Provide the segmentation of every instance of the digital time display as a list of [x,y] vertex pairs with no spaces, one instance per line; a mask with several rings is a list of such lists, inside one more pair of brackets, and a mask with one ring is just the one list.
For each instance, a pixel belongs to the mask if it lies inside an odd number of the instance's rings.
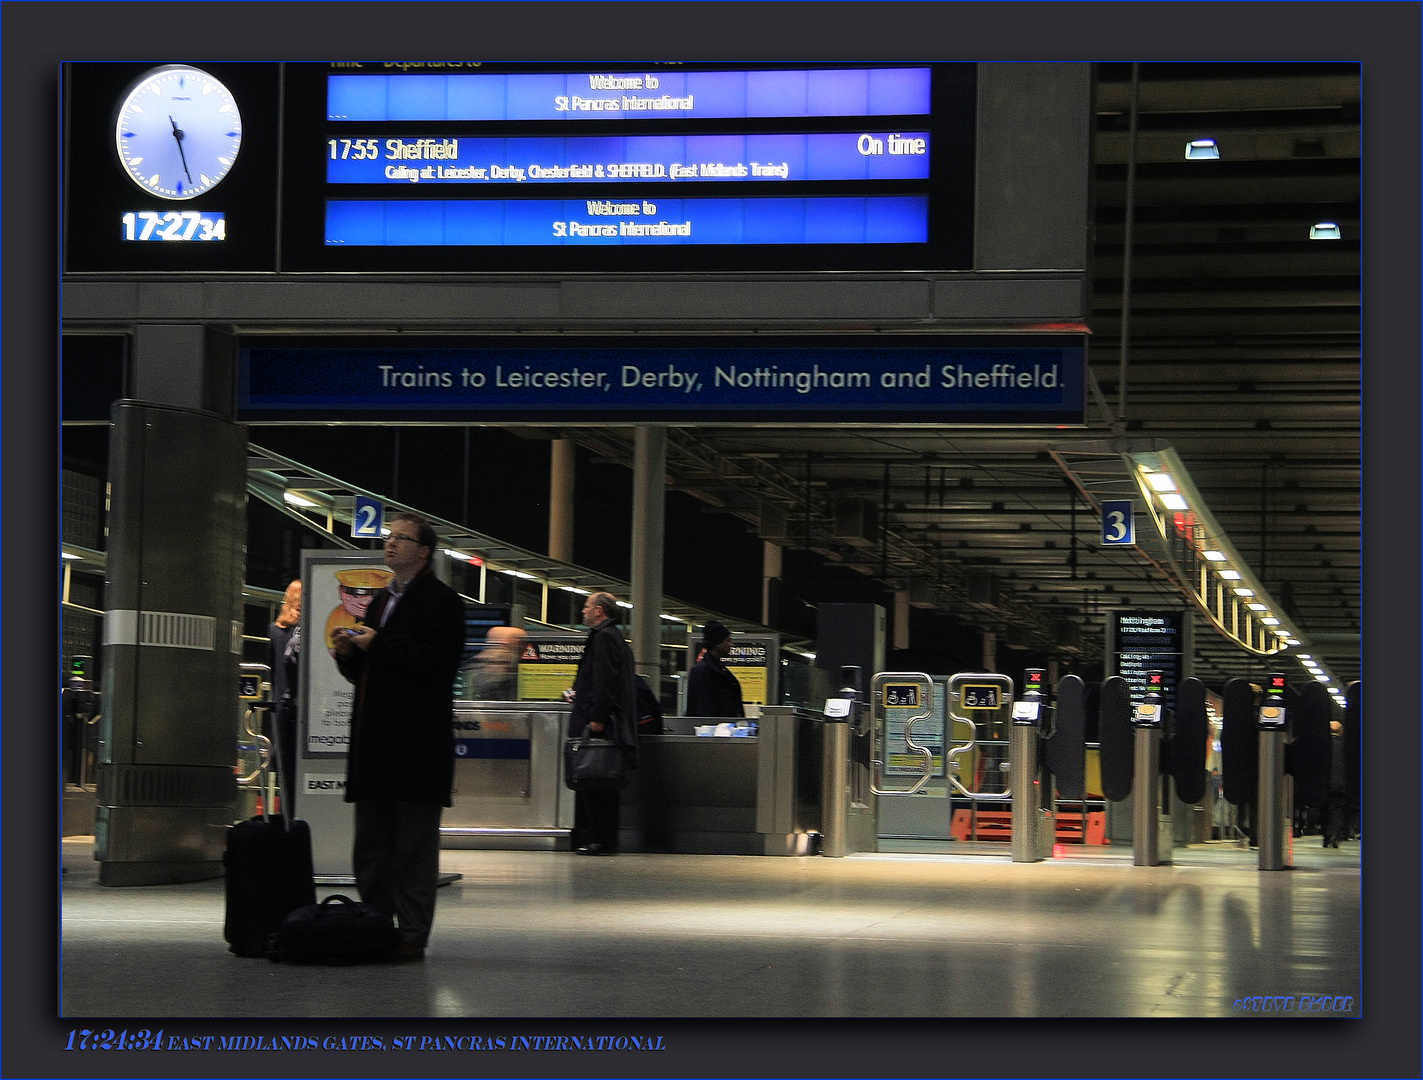
[[185,242],[190,241],[224,241],[226,237],[226,215],[220,212],[178,211],[128,211],[121,218],[123,241]]

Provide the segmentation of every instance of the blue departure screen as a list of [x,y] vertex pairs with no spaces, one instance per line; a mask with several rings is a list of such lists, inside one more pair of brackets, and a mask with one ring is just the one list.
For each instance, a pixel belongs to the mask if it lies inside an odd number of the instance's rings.
[[327,141],[327,182],[334,184],[451,184],[474,185],[531,183],[736,182],[879,180],[926,180],[929,175],[929,133],[925,131],[876,131],[841,133],[499,138],[333,137]]
[[330,200],[326,212],[326,243],[333,246],[392,246],[705,245],[905,244],[926,242],[928,230],[928,196],[871,196],[865,197],[702,199],[467,200]]
[[292,269],[352,272],[463,272],[477,259],[480,270],[662,272],[747,269],[736,248],[753,247],[755,270],[960,270],[973,265],[975,65],[736,67],[622,64],[606,67],[502,62],[353,62],[289,66],[286,86],[297,107],[284,128],[298,167],[284,173],[283,265]]
[[328,77],[327,120],[336,121],[476,121],[677,119],[703,118],[722,119],[922,115],[930,113],[930,68],[750,71],[610,70],[603,72],[482,74],[400,71],[387,74],[333,74]]

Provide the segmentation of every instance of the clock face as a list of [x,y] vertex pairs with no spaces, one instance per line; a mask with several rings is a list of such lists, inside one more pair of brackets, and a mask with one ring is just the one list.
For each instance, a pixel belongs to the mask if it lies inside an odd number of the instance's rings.
[[242,140],[241,117],[233,95],[223,83],[204,71],[184,65],[170,65],[148,71],[131,87],[119,109],[115,129],[116,146],[120,163],[136,185],[153,196],[171,200],[189,200],[212,189],[225,177],[235,163]]

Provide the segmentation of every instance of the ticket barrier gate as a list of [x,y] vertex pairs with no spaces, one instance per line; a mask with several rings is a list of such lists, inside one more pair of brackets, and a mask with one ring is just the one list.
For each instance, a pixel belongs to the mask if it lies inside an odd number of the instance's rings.
[[1225,710],[1221,730],[1221,770],[1225,799],[1234,806],[1247,808],[1249,836],[1259,850],[1259,869],[1290,869],[1295,861],[1295,786],[1312,803],[1323,803],[1328,795],[1330,694],[1317,683],[1308,683],[1298,695],[1290,690],[1282,673],[1266,674],[1262,693],[1247,679],[1231,679],[1224,687]]
[[268,698],[270,669],[267,664],[243,663],[239,665],[238,688],[239,719],[237,737],[237,759],[234,769],[237,780],[237,801],[234,811],[234,821],[241,821],[259,815],[264,807],[270,812],[276,810],[276,779],[273,765],[273,742],[263,731],[274,707]]
[[[1024,673],[1029,685],[1021,701],[1014,701],[1015,684],[1010,677],[995,673],[958,673],[948,680],[946,712],[951,721],[968,727],[969,737],[946,750],[946,776],[951,788],[977,805],[982,802],[1006,804],[1010,807],[1010,846],[1012,862],[1035,862],[1051,856],[1056,834],[1052,781],[1044,777],[1040,741],[1052,733],[1052,711],[1045,694],[1045,671],[1031,668]],[[1001,792],[969,788],[962,782],[960,757],[978,749],[980,725],[998,723],[1005,714],[1008,718],[1008,787]]]
[[1205,688],[1199,679],[1187,678],[1176,689],[1175,713],[1165,706],[1162,672],[1150,670],[1142,697],[1133,705],[1130,684],[1120,676],[1109,677],[1102,685],[1098,728],[1103,795],[1113,803],[1132,798],[1133,865],[1152,866],[1170,862],[1175,839],[1171,808],[1173,790],[1181,802],[1194,803],[1202,798],[1206,789],[1205,756],[1208,725]]
[[1134,738],[1133,849],[1133,865],[1150,866],[1171,862],[1171,852],[1174,840],[1174,825],[1171,812],[1169,778],[1161,772],[1161,751],[1163,739],[1170,739],[1169,723],[1162,695],[1162,672],[1148,672],[1148,687],[1143,700],[1134,707],[1131,720]]
[[1285,749],[1290,736],[1289,713],[1285,704],[1286,677],[1280,673],[1272,673],[1266,676],[1265,695],[1257,713],[1258,751],[1257,805],[1259,815],[1257,834],[1259,870],[1282,870],[1292,865],[1293,833],[1292,785],[1285,774]]
[[69,674],[61,688],[61,707],[62,727],[61,736],[63,781],[66,785],[88,789],[95,788],[95,765],[97,758],[97,735],[100,718],[100,694],[94,690],[90,670],[92,658],[88,656],[74,656],[71,661]]

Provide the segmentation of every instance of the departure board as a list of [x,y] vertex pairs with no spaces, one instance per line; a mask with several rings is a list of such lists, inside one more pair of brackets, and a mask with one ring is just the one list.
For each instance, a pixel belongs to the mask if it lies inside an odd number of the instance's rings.
[[1184,611],[1115,610],[1108,624],[1108,654],[1115,674],[1125,678],[1130,685],[1133,704],[1140,703],[1148,689],[1148,672],[1162,672],[1160,691],[1167,706],[1174,709],[1176,690],[1182,679],[1188,677],[1187,662],[1189,619]]
[[529,270],[967,269],[972,249],[973,122],[976,85],[973,65],[724,67],[667,65],[597,67],[351,62],[284,65],[284,270],[392,271]]

